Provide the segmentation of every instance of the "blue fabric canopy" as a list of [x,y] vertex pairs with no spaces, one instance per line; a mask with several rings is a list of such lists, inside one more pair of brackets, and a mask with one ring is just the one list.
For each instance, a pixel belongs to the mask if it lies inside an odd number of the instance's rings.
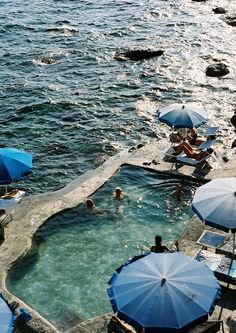
[[158,253],[148,252],[146,255],[138,256],[118,268],[109,281],[111,287],[107,289],[108,295],[114,312],[117,312],[117,316],[134,327],[138,330],[145,328],[145,333],[155,332],[158,333],[164,333],[185,332],[199,323],[206,320],[209,313],[213,311],[216,302],[220,296],[220,286],[212,271],[207,266],[184,254],[179,252],[171,253]]
[[193,198],[192,205],[193,210],[206,224],[219,229],[226,231],[226,232],[231,231],[234,233],[236,232],[236,178],[217,178],[201,186],[197,189]]
[[21,179],[26,175],[32,172],[32,155],[23,151],[13,148],[0,148],[0,184],[9,184],[13,182],[19,181]]
[[207,118],[206,114],[204,110],[193,106],[182,104],[181,104],[176,103],[171,105],[161,108],[158,113],[158,117],[160,121],[165,123],[171,127],[180,128],[191,128],[195,127],[196,128],[206,122]]
[[12,333],[14,329],[14,324],[16,316],[14,315],[3,297],[1,293],[0,295],[0,332],[3,333]]

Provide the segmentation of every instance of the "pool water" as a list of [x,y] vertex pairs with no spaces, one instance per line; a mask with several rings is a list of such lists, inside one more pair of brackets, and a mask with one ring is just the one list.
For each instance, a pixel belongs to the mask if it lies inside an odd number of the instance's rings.
[[[181,232],[192,216],[191,203],[192,195],[197,184],[184,180],[184,196],[181,202],[170,195],[180,180],[141,168],[128,166],[123,166],[106,184],[95,193],[92,197],[99,209],[99,213],[91,213],[83,204],[74,209],[62,213],[50,219],[39,229],[34,238],[32,251],[10,272],[7,281],[9,290],[23,300],[60,329],[67,329],[79,322],[112,311],[106,292],[107,282],[115,269],[134,255],[147,250],[154,242],[154,238],[156,234],[162,235],[164,243],[171,245]],[[120,186],[127,195],[122,202],[118,202],[111,196],[116,186]]]

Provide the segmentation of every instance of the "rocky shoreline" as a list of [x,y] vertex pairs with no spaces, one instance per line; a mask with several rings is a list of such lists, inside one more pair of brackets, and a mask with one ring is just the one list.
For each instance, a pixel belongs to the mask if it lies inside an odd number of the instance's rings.
[[[32,243],[32,238],[38,228],[52,216],[59,213],[64,210],[75,207],[82,203],[86,198],[92,194],[108,180],[122,165],[127,164],[148,168],[158,172],[180,177],[187,177],[191,179],[206,182],[214,178],[225,177],[236,177],[236,161],[235,154],[229,162],[222,164],[221,168],[215,168],[199,169],[183,165],[163,161],[164,154],[169,144],[166,139],[161,139],[163,140],[150,142],[149,144],[115,155],[94,171],[89,171],[60,190],[53,192],[27,197],[23,198],[22,202],[17,206],[13,212],[13,221],[9,222],[5,229],[5,240],[0,247],[0,289],[9,301],[16,301],[22,306],[26,308],[32,316],[32,319],[26,323],[19,317],[16,323],[15,333],[55,333],[59,331],[36,311],[10,293],[7,289],[6,284],[7,273],[15,263],[21,259],[30,250]],[[199,248],[196,241],[204,229],[204,225],[195,216],[179,239],[180,250],[190,255],[194,255]],[[71,333],[82,332],[87,333],[106,332],[107,321],[109,321],[110,315],[108,314],[103,316],[86,321],[67,331],[66,333]],[[225,320],[225,332],[231,332],[227,322],[228,318],[233,318],[232,306],[230,310],[224,310]],[[220,310],[216,308],[213,314],[215,316],[219,315]],[[230,297],[227,293],[227,302]]]

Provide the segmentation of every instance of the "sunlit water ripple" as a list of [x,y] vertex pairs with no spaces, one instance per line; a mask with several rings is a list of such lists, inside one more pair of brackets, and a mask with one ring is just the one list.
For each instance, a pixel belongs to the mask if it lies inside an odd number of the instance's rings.
[[[32,0],[30,4],[19,0],[0,2],[1,14],[1,55],[0,59],[1,73],[0,111],[2,116],[0,122],[1,145],[17,147],[33,153],[34,174],[18,184],[29,194],[58,189],[89,169],[94,168],[119,151],[141,143],[145,143],[159,135],[164,135],[169,129],[157,121],[156,108],[178,101],[192,102],[205,107],[209,116],[209,124],[221,126],[223,137],[223,148],[230,147],[235,134],[229,120],[234,110],[236,38],[235,28],[226,24],[220,15],[215,15],[211,10],[218,5],[218,1],[200,3],[189,0],[179,2],[154,0],[144,1],[119,0],[113,1],[50,1]],[[118,48],[157,48],[165,51],[163,56],[145,61],[136,61],[119,62],[114,59],[114,55]],[[223,61],[230,68],[230,74],[219,79],[205,76],[205,68],[215,60]],[[220,5],[230,12],[235,10],[234,3],[222,0]]]

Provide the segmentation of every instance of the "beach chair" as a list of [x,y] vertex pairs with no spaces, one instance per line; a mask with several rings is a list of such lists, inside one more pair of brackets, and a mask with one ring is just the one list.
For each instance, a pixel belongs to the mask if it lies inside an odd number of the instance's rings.
[[207,160],[210,158],[211,154],[210,154],[206,156],[200,160],[197,160],[191,157],[189,157],[185,154],[183,155],[178,155],[176,159],[177,162],[191,166],[197,167],[197,166],[201,168],[201,169],[207,164]]
[[15,208],[25,194],[25,192],[23,191],[18,190],[14,190],[0,197],[0,222],[2,226],[4,226],[13,219],[11,212],[11,210]]
[[216,137],[219,130],[219,127],[208,127],[203,133],[203,135],[208,137],[211,138]]
[[201,249],[195,254],[194,258],[200,262],[204,263],[205,264],[213,271],[216,278],[220,281],[225,282],[229,284],[236,285],[236,260],[232,260],[232,259],[223,255],[217,254],[214,253],[206,250]]
[[222,327],[222,332],[224,333],[224,328],[223,321],[221,320],[208,320],[198,325],[192,329],[187,332],[188,333],[215,333],[219,332]]

